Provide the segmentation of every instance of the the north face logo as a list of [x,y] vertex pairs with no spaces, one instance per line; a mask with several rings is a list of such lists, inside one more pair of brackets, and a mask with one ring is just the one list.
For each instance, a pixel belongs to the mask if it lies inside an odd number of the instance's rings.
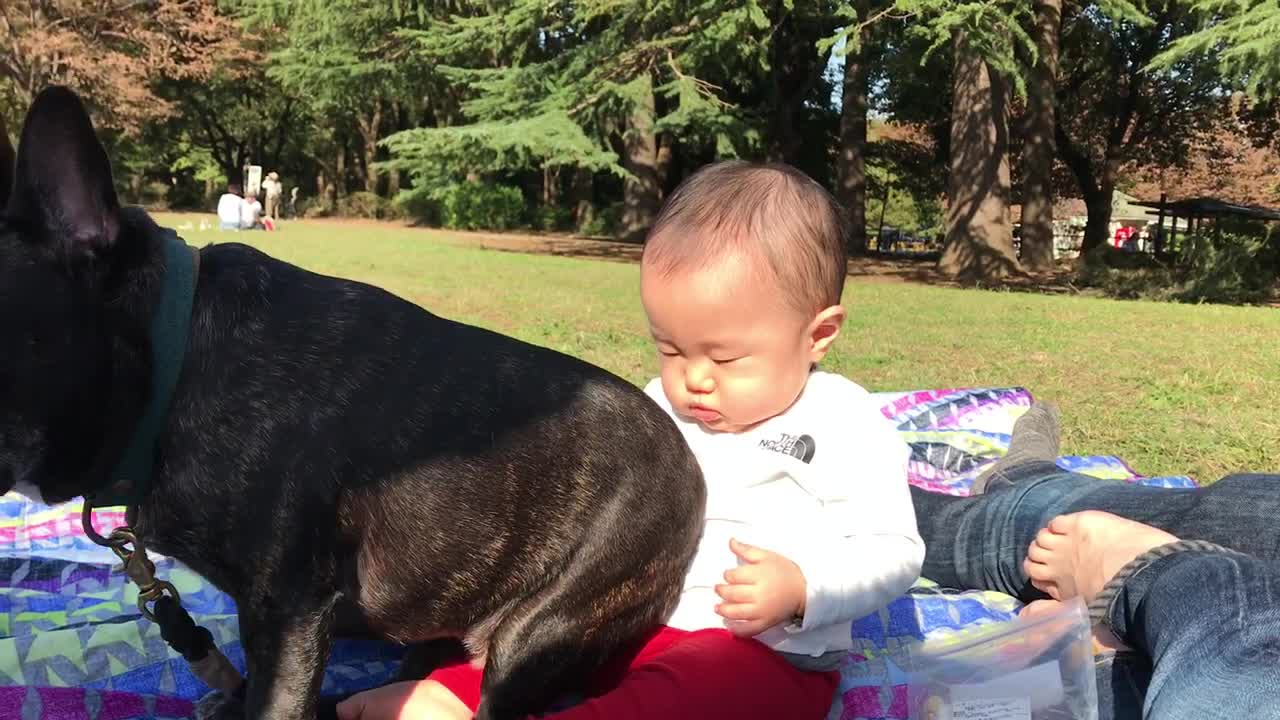
[[814,439],[807,434],[795,435],[783,433],[777,440],[764,439],[760,441],[759,447],[773,451],[788,454],[806,463],[810,463],[815,454],[816,446]]

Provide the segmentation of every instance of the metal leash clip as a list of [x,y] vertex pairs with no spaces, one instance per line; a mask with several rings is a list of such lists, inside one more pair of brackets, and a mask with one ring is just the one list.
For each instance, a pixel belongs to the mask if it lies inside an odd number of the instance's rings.
[[141,614],[150,621],[157,622],[149,605],[167,594],[176,602],[181,604],[180,595],[171,582],[156,579],[154,563],[147,556],[145,545],[130,526],[121,526],[114,529],[105,538],[92,527],[92,505],[86,501],[82,519],[85,532],[95,543],[107,547],[121,560],[123,569],[129,578],[138,588],[137,606]]

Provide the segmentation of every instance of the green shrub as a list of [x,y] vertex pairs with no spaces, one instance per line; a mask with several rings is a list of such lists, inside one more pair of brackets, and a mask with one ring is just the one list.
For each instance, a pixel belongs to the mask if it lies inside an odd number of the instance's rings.
[[468,230],[507,230],[520,226],[525,209],[523,194],[516,187],[480,182],[463,182],[446,186],[433,194],[439,205],[441,222],[446,228]]
[[441,224],[441,216],[440,203],[426,192],[415,189],[401,191],[392,202],[399,212],[401,217],[410,219],[419,224],[430,226],[437,226]]
[[579,234],[590,237],[614,237],[621,226],[621,220],[623,212],[623,207],[621,203],[614,203],[602,208],[596,208],[583,220],[578,229]]
[[1086,257],[1075,278],[1077,285],[1096,289],[1106,296],[1124,299],[1241,304],[1263,302],[1273,295],[1279,266],[1275,245],[1267,236],[1221,232],[1187,237],[1181,254],[1175,265],[1167,265],[1147,255],[1124,252],[1105,247],[1097,248]]
[[164,202],[170,209],[183,210],[205,211],[215,206],[218,198],[219,193],[213,197],[206,197],[204,183],[192,181],[188,178],[179,178],[178,182],[171,188],[169,188]]
[[332,209],[328,207],[322,198],[308,198],[299,201],[299,204],[296,210],[301,218],[325,218],[333,215]]
[[1253,303],[1268,299],[1277,277],[1274,254],[1267,238],[1233,233],[1223,233],[1216,236],[1193,236],[1186,245],[1182,264],[1186,269],[1180,299],[1189,302]]
[[565,207],[541,205],[534,209],[533,213],[532,225],[536,229],[548,232],[560,231],[569,229],[573,220],[573,214],[571,209]]
[[349,194],[338,199],[335,210],[338,216],[371,219],[382,219],[385,215],[387,208],[391,205],[390,201],[373,193],[362,191]]

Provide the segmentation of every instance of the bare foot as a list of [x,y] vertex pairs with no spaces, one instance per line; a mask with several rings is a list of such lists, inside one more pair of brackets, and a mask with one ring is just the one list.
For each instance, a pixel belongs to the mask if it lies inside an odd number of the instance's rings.
[[[1108,650],[1115,651],[1130,651],[1131,649],[1117,638],[1108,628],[1102,625],[1092,625],[1091,630],[1094,655]],[[1061,610],[1065,604],[1060,601],[1054,600],[1038,600],[1030,603],[1021,609],[1019,616],[1031,619],[1055,613]]]
[[1091,602],[1108,582],[1124,565],[1148,550],[1178,540],[1173,535],[1152,527],[1101,511],[1086,511],[1055,517],[1036,537],[1029,547],[1024,569],[1034,586],[1058,601],[1081,595],[1086,603]]

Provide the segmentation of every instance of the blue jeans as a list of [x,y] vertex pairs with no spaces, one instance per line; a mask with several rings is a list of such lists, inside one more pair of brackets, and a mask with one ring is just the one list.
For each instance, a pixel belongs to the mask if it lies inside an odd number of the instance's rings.
[[1122,719],[1280,718],[1280,539],[1280,476],[1236,475],[1199,489],[1163,489],[1099,480],[1061,470],[1053,463],[1033,463],[1013,468],[984,495],[961,499],[911,488],[919,529],[927,547],[922,575],[948,587],[998,590],[1027,601],[1045,597],[1031,586],[1021,567],[1027,548],[1038,531],[1057,515],[1089,509],[1102,510],[1156,527],[1185,539],[1206,540],[1245,554],[1181,552],[1152,563],[1129,580],[1111,608],[1110,623],[1122,640],[1138,652],[1102,656],[1097,666],[1101,717]]

